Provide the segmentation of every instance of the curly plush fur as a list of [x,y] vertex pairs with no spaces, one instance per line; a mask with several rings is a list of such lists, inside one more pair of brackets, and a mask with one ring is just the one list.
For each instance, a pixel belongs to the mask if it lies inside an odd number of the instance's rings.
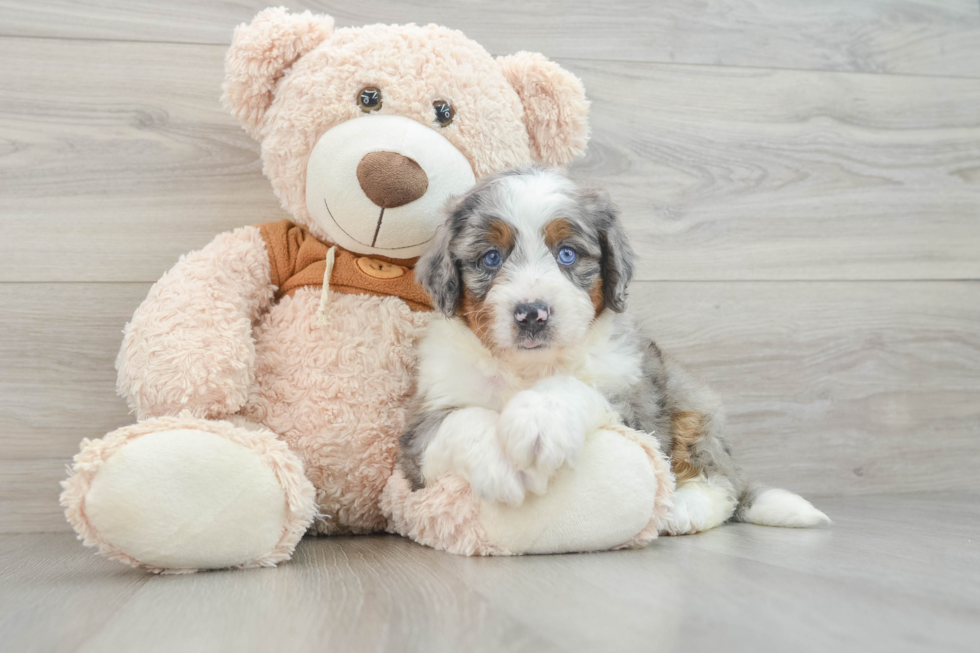
[[405,428],[405,404],[409,396],[416,359],[415,347],[430,314],[411,311],[401,299],[337,294],[330,301],[330,328],[322,329],[315,324],[320,290],[304,288],[276,304],[255,330],[256,353],[255,380],[241,414],[275,432],[305,460],[307,477],[316,485],[318,509],[328,517],[315,523],[316,531],[326,534],[344,532],[365,533],[385,529],[385,521],[379,506],[381,492],[391,474],[397,454],[397,437]]
[[[386,528],[380,496],[393,468],[415,364],[414,347],[428,318],[394,296],[332,295],[325,327],[316,324],[321,288],[312,285],[276,301],[266,245],[258,228],[247,227],[219,236],[202,250],[185,255],[152,289],[127,326],[117,365],[119,390],[143,422],[95,441],[85,440],[64,496],[68,517],[84,539],[112,557],[134,564],[144,564],[101,537],[85,517],[85,497],[92,477],[107,464],[125,464],[117,456],[136,433],[168,433],[176,414],[200,421],[197,433],[225,435],[234,442],[257,429],[297,458],[280,482],[285,490],[311,482],[321,520],[312,521],[312,511],[290,513],[282,528],[290,535],[265,555],[238,564],[266,564],[287,558],[297,539],[299,514],[308,514],[307,524],[320,533],[369,532]],[[366,117],[356,101],[361,89],[369,85],[383,89],[383,102],[376,114],[421,124],[431,139],[443,139],[462,154],[476,178],[537,159],[562,165],[583,151],[587,138],[587,103],[579,80],[537,54],[499,61],[457,31],[433,25],[379,25],[335,30],[331,17],[272,8],[259,13],[250,24],[237,27],[225,61],[224,103],[260,143],[263,168],[284,208],[317,239],[335,245],[307,209],[307,164],[316,145],[329,130]],[[451,126],[434,123],[433,101],[451,102],[456,114]],[[207,461],[194,460],[195,469],[206,479]]]
[[[452,126],[439,132],[467,157],[477,178],[536,160],[562,166],[584,152],[588,136],[588,104],[580,80],[539,54],[520,53],[511,58],[493,59],[484,48],[458,31],[435,25],[373,25],[329,31],[333,23],[321,17],[302,15],[283,24],[279,10],[271,9],[261,13],[247,28],[238,28],[226,61],[225,103],[262,142],[263,168],[284,208],[321,240],[329,237],[309,217],[305,197],[307,161],[320,135],[335,125],[363,116],[353,99],[365,85],[378,86],[384,93],[381,114],[401,115],[432,126],[432,102],[441,98],[451,101],[456,111]],[[312,47],[317,38],[323,41],[297,60],[297,54]]]
[[253,226],[217,236],[207,247],[184,256],[155,284],[124,330],[124,339],[116,364],[118,373],[117,388],[140,419],[178,414],[186,410],[198,417],[217,419],[235,413],[246,401],[248,388],[254,379],[255,349],[252,338],[252,323],[271,306],[275,288],[270,282],[270,262],[260,231]]

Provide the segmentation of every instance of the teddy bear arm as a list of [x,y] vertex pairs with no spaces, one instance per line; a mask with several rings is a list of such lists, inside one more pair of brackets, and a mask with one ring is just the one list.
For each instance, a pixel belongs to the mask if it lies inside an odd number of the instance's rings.
[[187,409],[192,416],[216,419],[236,412],[246,400],[248,387],[253,379],[255,351],[252,335],[252,325],[272,303],[275,289],[270,280],[270,261],[261,233],[257,227],[246,227],[218,236],[204,248],[186,255],[154,285],[124,330],[124,339],[117,360],[117,390],[136,411],[139,419],[178,414]]

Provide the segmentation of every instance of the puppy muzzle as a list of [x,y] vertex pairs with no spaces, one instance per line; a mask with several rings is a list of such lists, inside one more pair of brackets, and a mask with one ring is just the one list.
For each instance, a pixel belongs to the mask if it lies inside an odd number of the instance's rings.
[[513,316],[518,332],[518,340],[522,348],[534,348],[540,346],[547,329],[552,310],[543,302],[520,303],[515,307]]

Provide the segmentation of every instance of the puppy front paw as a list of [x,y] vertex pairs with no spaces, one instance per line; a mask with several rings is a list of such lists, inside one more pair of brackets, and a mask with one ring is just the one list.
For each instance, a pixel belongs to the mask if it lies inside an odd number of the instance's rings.
[[574,465],[583,446],[585,438],[585,426],[581,418],[571,414],[566,405],[552,394],[526,390],[515,395],[502,411],[498,425],[498,437],[505,455],[511,460],[522,475],[522,481],[527,489],[537,494],[544,494],[550,478],[565,462]]
[[491,502],[499,502],[518,507],[523,502],[525,495],[525,486],[524,475],[504,460],[473,471],[471,475],[470,484],[477,496],[484,500]]

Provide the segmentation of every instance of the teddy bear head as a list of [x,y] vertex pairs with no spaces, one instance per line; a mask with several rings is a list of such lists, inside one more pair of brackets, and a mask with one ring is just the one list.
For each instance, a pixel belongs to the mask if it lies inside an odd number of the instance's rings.
[[583,152],[588,137],[587,102],[580,80],[540,54],[524,52],[496,58],[460,32],[435,25],[380,25],[335,29],[332,17],[271,8],[236,29],[227,58],[223,102],[261,144],[263,168],[284,208],[315,236],[352,251],[395,260],[411,259],[421,254],[442,218],[442,207],[448,198],[465,192],[479,178],[513,166],[535,162],[561,167]]

